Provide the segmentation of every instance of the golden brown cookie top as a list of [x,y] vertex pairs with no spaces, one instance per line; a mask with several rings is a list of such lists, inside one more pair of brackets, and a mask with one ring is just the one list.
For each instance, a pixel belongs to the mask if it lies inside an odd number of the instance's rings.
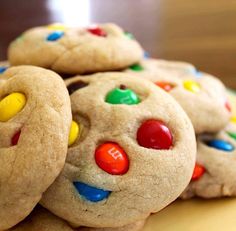
[[85,77],[75,77],[66,81],[68,89],[71,94],[71,101],[73,117],[79,128],[77,137],[69,148],[65,167],[60,176],[42,197],[41,204],[59,216],[78,226],[99,227],[120,227],[146,218],[150,213],[158,211],[167,205],[177,197],[185,187],[190,179],[195,161],[195,135],[189,119],[177,102],[167,93],[150,82],[126,73],[112,72],[108,73],[101,73]]
[[3,74],[4,81],[0,86],[0,162],[1,166],[0,173],[0,182],[1,186],[0,195],[0,230],[11,227],[26,217],[41,198],[42,194],[55,179],[61,170],[64,164],[67,150],[68,135],[71,122],[71,113],[69,96],[63,81],[58,75],[51,71],[36,67],[28,66],[21,66],[8,68]]
[[38,27],[28,30],[10,44],[8,55],[9,60],[12,65],[16,65],[27,64],[39,66],[51,69],[57,72],[68,74],[74,74],[91,73],[100,71],[117,70],[124,68],[137,62],[142,58],[143,54],[142,49],[136,40],[127,35],[121,28],[114,24],[109,23],[107,24],[101,24],[84,28],[74,28],[62,26],[60,27],[53,25]]
[[174,97],[182,107],[190,118],[195,130],[197,134],[204,132],[216,132],[224,128],[227,124],[231,115],[231,111],[227,96],[225,87],[221,81],[213,76],[209,75],[209,74],[197,71],[193,65],[187,63],[150,59],[146,59],[135,66],[132,66],[125,71],[152,81],[158,86],[164,89]]

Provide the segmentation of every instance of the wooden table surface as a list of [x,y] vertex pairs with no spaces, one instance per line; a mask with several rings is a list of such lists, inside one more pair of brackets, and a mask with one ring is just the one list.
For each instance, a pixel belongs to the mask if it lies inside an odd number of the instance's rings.
[[201,70],[209,72],[219,77],[229,86],[236,88],[236,66],[235,62],[236,58],[236,0],[218,0],[216,1],[208,0],[117,0],[113,1],[109,0],[32,0],[28,1],[18,0],[1,0],[0,13],[0,59],[6,59],[6,50],[9,42],[29,27],[55,22],[63,22],[75,25],[87,25],[91,23],[102,22],[114,22],[118,24],[134,34],[143,46],[153,57],[160,58],[182,60],[192,62]]

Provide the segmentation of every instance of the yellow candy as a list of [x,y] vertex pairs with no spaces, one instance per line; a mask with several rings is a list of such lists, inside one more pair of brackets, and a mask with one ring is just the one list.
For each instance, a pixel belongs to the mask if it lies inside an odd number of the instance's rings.
[[70,131],[68,144],[69,146],[73,144],[77,138],[80,132],[80,126],[74,121],[72,121]]
[[24,94],[15,92],[16,93],[12,93],[7,96],[0,101],[0,121],[3,122],[7,121],[13,117],[23,109],[26,103],[26,98]]
[[234,117],[230,117],[232,118],[230,119],[232,123],[235,123],[236,125],[236,116],[232,116]]
[[65,31],[66,29],[65,25],[58,23],[53,23],[55,24],[51,24],[47,26],[47,29],[52,30]]
[[196,81],[190,80],[185,80],[183,83],[183,85],[185,89],[194,93],[196,93],[200,91],[200,86]]

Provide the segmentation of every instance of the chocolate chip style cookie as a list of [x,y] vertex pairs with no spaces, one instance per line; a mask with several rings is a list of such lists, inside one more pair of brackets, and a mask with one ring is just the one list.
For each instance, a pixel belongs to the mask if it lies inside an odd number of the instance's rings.
[[27,64],[39,66],[54,70],[54,71],[66,74],[92,73],[93,72],[113,70],[118,70],[133,64],[141,59],[143,55],[143,51],[138,43],[129,33],[125,33],[121,28],[114,24],[99,24],[99,25],[86,28],[71,28],[61,25],[52,25],[33,28],[23,33],[23,34],[10,44],[8,55],[9,60],[12,65],[16,65]]
[[6,80],[0,86],[0,163],[1,167],[0,172],[0,230],[4,230],[13,226],[22,220],[29,214],[40,199],[42,194],[55,179],[63,167],[66,155],[68,142],[68,135],[71,122],[71,112],[69,96],[63,81],[58,75],[51,71],[36,67],[28,66],[20,66],[18,67],[12,67],[6,70],[3,75]]
[[85,77],[77,77],[69,79],[66,82],[71,99],[73,118],[72,137],[65,166],[61,174],[44,194],[40,203],[56,215],[70,222],[74,227],[83,226],[118,230],[123,226],[130,225],[147,218],[150,214],[158,211],[177,198],[187,185],[190,180],[194,166],[196,149],[195,136],[191,122],[177,102],[167,93],[150,82],[138,77],[130,77],[128,73],[112,72],[108,73],[101,73]]

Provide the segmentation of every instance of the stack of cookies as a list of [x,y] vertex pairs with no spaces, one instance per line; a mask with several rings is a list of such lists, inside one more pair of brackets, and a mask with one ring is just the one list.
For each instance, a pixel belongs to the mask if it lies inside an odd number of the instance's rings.
[[[144,51],[132,35],[113,24],[102,24],[85,28],[72,28],[59,24],[53,24],[28,30],[9,45],[8,62],[0,63],[0,128],[1,132],[0,147],[2,168],[0,176],[0,230],[57,231],[137,231],[142,229],[148,216],[159,211],[180,196],[185,199],[194,196],[210,197],[229,196],[236,194],[233,163],[236,134],[233,124],[229,122],[231,114],[224,85],[216,78],[208,74],[197,71],[193,65],[187,63],[158,60],[147,58]],[[196,136],[198,145],[196,150]]]

